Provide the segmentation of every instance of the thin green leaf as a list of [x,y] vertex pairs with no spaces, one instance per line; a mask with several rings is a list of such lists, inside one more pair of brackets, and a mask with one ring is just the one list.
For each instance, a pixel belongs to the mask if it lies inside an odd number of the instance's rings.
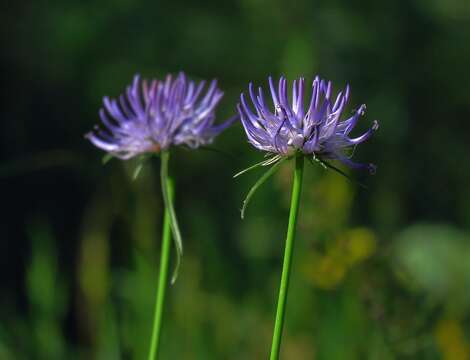
[[279,167],[286,159],[287,158],[282,158],[277,162],[266,172],[258,180],[250,190],[247,195],[244,201],[243,200],[243,205],[241,211],[241,219],[244,219],[244,214],[247,206],[251,198],[259,187],[277,171]]
[[174,284],[178,276],[179,269],[181,264],[181,260],[183,253],[183,247],[182,240],[174,208],[173,199],[170,195],[169,187],[171,179],[168,173],[169,153],[170,152],[166,151],[161,153],[161,180],[162,192],[165,206],[169,214],[171,227],[175,244],[176,252],[176,263],[175,268],[172,275],[171,284]]
[[317,161],[322,165],[322,166],[328,169],[330,169],[345,177],[345,178],[359,186],[367,190],[367,186],[357,180],[353,178],[337,167],[317,157],[313,159]]
[[103,165],[107,164],[110,160],[114,158],[114,156],[112,154],[108,153],[102,157],[102,163]]
[[134,170],[132,178],[134,180],[136,180],[140,173],[142,169],[144,164],[142,160],[141,162],[139,162]]
[[232,177],[235,178],[249,171],[259,167],[262,166],[266,166],[270,164],[274,161],[274,162],[278,161],[281,157],[278,155],[277,155],[272,158],[265,160],[264,160],[249,167],[237,173]]

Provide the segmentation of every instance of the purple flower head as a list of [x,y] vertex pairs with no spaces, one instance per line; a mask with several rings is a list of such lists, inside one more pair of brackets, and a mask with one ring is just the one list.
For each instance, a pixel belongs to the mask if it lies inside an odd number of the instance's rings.
[[223,96],[223,92],[217,88],[217,81],[213,80],[203,95],[205,82],[196,83],[188,80],[185,74],[181,72],[174,80],[171,75],[167,76],[165,81],[155,80],[150,81],[142,80],[136,75],[131,86],[127,87],[126,92],[117,99],[103,98],[104,107],[99,112],[104,128],[97,127],[85,136],[96,146],[121,159],[128,159],[144,153],[157,153],[166,149],[173,145],[184,145],[193,148],[211,143],[216,136],[231,124],[231,120],[219,125],[215,125],[215,108]]
[[241,93],[241,101],[237,106],[241,121],[250,143],[258,149],[283,156],[290,156],[297,151],[321,160],[326,159],[337,160],[353,168],[367,168],[371,172],[375,171],[375,165],[354,162],[350,158],[355,146],[367,140],[378,128],[378,124],[375,120],[371,128],[359,137],[351,138],[349,134],[365,111],[365,105],[360,106],[348,120],[339,120],[349,99],[349,86],[339,93],[333,101],[331,81],[321,80],[318,76],[313,80],[311,97],[309,103],[304,103],[305,96],[305,78],[294,80],[292,88],[292,103],[289,102],[287,91],[287,80],[282,76],[276,89],[270,76],[269,81],[271,95],[274,106],[273,113],[266,102],[261,86],[255,94],[253,83],[249,83],[249,95],[255,111],[248,105],[245,94]]

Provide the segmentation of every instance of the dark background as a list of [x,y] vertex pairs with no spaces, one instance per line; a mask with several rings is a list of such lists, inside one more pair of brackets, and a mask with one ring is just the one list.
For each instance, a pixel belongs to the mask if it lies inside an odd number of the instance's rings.
[[[283,359],[466,359],[470,357],[470,164],[468,160],[470,121],[470,2],[461,0],[367,1],[278,1],[256,0],[224,1],[74,1],[4,1],[0,6],[1,51],[0,174],[2,212],[0,229],[0,359],[143,359],[148,350],[159,253],[162,208],[158,158],[147,162],[138,180],[132,181],[135,161],[101,163],[102,154],[82,137],[97,121],[103,95],[118,96],[137,72],[147,77],[160,77],[183,70],[194,79],[217,78],[226,95],[218,109],[219,120],[233,115],[240,91],[246,91],[249,81],[266,87],[268,75],[313,78],[316,73],[333,81],[335,91],[351,84],[350,109],[366,102],[367,113],[358,126],[357,134],[379,119],[381,129],[355,152],[355,160],[377,163],[377,175],[349,173],[367,184],[367,190],[320,166],[307,165],[282,352]],[[234,180],[232,174],[262,159],[263,154],[250,147],[238,122],[218,138],[214,146],[231,156],[212,152],[175,150],[170,166],[176,180],[176,205],[186,249],[178,282],[169,290],[162,341],[162,359],[264,359],[269,350],[287,220],[292,169],[288,164],[255,195],[243,222],[238,213],[245,194],[262,173],[254,171]]]

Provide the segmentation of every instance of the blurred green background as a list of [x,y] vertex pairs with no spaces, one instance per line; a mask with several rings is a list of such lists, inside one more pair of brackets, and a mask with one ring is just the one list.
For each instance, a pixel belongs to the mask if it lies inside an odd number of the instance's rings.
[[[4,1],[0,6],[1,52],[1,158],[0,173],[2,212],[0,228],[0,359],[145,359],[148,350],[159,257],[162,210],[157,158],[147,163],[137,181],[131,181],[136,162],[112,161],[103,167],[100,152],[82,137],[97,121],[102,95],[118,96],[136,72],[151,78],[183,70],[196,79],[217,77],[226,94],[218,110],[220,121],[232,115],[239,95],[251,81],[264,86],[268,75],[312,78],[317,73],[333,82],[336,90],[351,84],[350,110],[365,102],[368,110],[357,131],[368,128],[375,118],[382,125],[372,140],[358,148],[354,159],[378,164],[377,175],[350,173],[367,184],[367,190],[320,166],[307,166],[282,351],[282,359],[436,359],[457,360],[470,359],[470,164],[468,160],[470,121],[470,2],[463,0],[364,1],[344,0],[283,2],[278,0],[200,1]],[[168,292],[162,343],[162,359],[266,359],[269,351],[288,212],[292,167],[287,165],[255,195],[243,222],[238,217],[243,197],[261,173],[255,171],[234,180],[231,175],[263,158],[247,142],[239,123],[219,137],[214,146],[232,157],[205,151],[176,150],[171,167],[176,179],[176,205],[186,248],[179,280]]]

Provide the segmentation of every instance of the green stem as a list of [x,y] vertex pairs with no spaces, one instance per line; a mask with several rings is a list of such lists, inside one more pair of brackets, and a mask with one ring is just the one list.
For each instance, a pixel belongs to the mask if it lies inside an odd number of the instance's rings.
[[[158,358],[158,353],[160,341],[162,319],[166,289],[167,288],[170,252],[171,246],[171,223],[169,209],[165,206],[163,225],[162,243],[161,248],[160,265],[158,287],[156,298],[154,318],[150,350],[148,360],[154,360]],[[171,199],[174,197],[174,189],[173,180],[168,176],[165,184],[162,186],[166,186],[167,192]]]
[[287,235],[284,256],[282,274],[280,284],[279,294],[276,314],[275,325],[272,342],[271,353],[270,360],[278,360],[282,336],[283,325],[285,317],[287,297],[289,281],[291,269],[293,253],[293,248],[295,236],[295,232],[301,192],[304,163],[304,156],[300,154],[295,157],[295,168],[293,184],[291,198],[291,202]]

